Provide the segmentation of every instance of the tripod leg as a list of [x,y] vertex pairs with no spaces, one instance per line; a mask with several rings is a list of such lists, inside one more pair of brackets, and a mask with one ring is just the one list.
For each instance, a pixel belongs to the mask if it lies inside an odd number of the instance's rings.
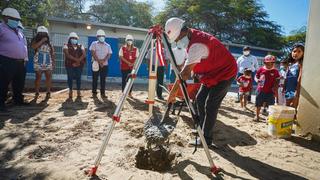
[[132,78],[130,78],[126,85],[122,95],[118,103],[115,111],[113,115],[113,120],[111,125],[103,140],[103,142],[99,150],[98,156],[96,158],[94,165],[90,170],[86,170],[85,173],[91,176],[95,175],[98,167],[101,161],[103,155],[105,151],[107,145],[109,141],[114,128],[116,123],[120,121],[120,113],[124,104],[124,102],[132,86],[135,77],[142,62],[147,50],[152,38],[152,33],[149,33],[146,37],[143,44],[142,48],[141,53],[138,58],[131,73],[132,74]]

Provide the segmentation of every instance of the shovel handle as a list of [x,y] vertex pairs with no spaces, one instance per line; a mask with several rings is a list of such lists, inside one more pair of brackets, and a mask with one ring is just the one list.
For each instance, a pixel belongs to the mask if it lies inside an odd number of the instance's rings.
[[167,106],[167,107],[164,117],[168,117],[169,115],[170,110],[173,104],[174,103],[169,103]]

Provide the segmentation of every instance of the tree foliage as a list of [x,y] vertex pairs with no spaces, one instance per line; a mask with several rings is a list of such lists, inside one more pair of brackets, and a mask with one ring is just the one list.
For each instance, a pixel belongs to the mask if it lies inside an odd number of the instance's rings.
[[8,7],[14,8],[17,9],[20,14],[24,26],[32,26],[39,23],[42,24],[47,24],[46,19],[48,12],[49,4],[50,4],[49,0],[4,0],[0,1],[0,9],[2,10]]
[[88,13],[94,16],[97,21],[105,23],[124,25],[138,27],[142,27],[147,28],[152,25],[152,16],[151,14],[152,8],[150,4],[141,2],[137,2],[132,0],[116,0],[118,1],[110,0],[96,0],[94,5],[91,5]]
[[214,35],[222,41],[230,41],[235,43],[239,43],[278,49],[282,47],[281,34],[281,27],[273,22],[268,20],[268,14],[263,10],[263,6],[258,2],[254,0],[180,0],[168,0],[164,11],[160,12],[158,16],[155,17],[155,22],[164,24],[167,19],[171,17],[178,17],[183,18],[187,22],[189,26],[208,32]]
[[90,0],[49,0],[50,11],[49,12],[49,16],[54,17],[65,18],[74,19],[89,20],[89,16],[85,11],[85,4],[86,2],[90,2]]
[[300,28],[291,32],[290,31],[290,35],[286,36],[283,37],[283,44],[284,42],[283,50],[285,54],[288,54],[291,50],[294,44],[299,43],[305,43],[306,35],[306,26],[304,26]]

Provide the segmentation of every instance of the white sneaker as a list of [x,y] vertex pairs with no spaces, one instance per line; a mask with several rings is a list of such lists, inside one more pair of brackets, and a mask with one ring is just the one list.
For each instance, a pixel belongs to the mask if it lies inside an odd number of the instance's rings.
[[198,134],[198,133],[197,129],[191,129],[191,133],[194,134]]
[[200,137],[197,137],[197,141],[194,139],[190,141],[189,141],[188,145],[189,143],[189,146],[195,146],[196,145],[201,146],[202,145]]

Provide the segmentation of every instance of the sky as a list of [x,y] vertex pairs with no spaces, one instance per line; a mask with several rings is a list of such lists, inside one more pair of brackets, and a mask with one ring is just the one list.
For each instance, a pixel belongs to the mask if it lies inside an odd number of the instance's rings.
[[[281,26],[284,35],[289,35],[291,31],[296,30],[305,25],[307,25],[309,6],[309,0],[257,0],[264,6],[264,10],[269,14],[269,20],[273,21],[277,24]],[[148,2],[152,3],[155,9],[154,14],[158,12],[163,10],[165,5],[165,0],[136,0],[139,2]]]

